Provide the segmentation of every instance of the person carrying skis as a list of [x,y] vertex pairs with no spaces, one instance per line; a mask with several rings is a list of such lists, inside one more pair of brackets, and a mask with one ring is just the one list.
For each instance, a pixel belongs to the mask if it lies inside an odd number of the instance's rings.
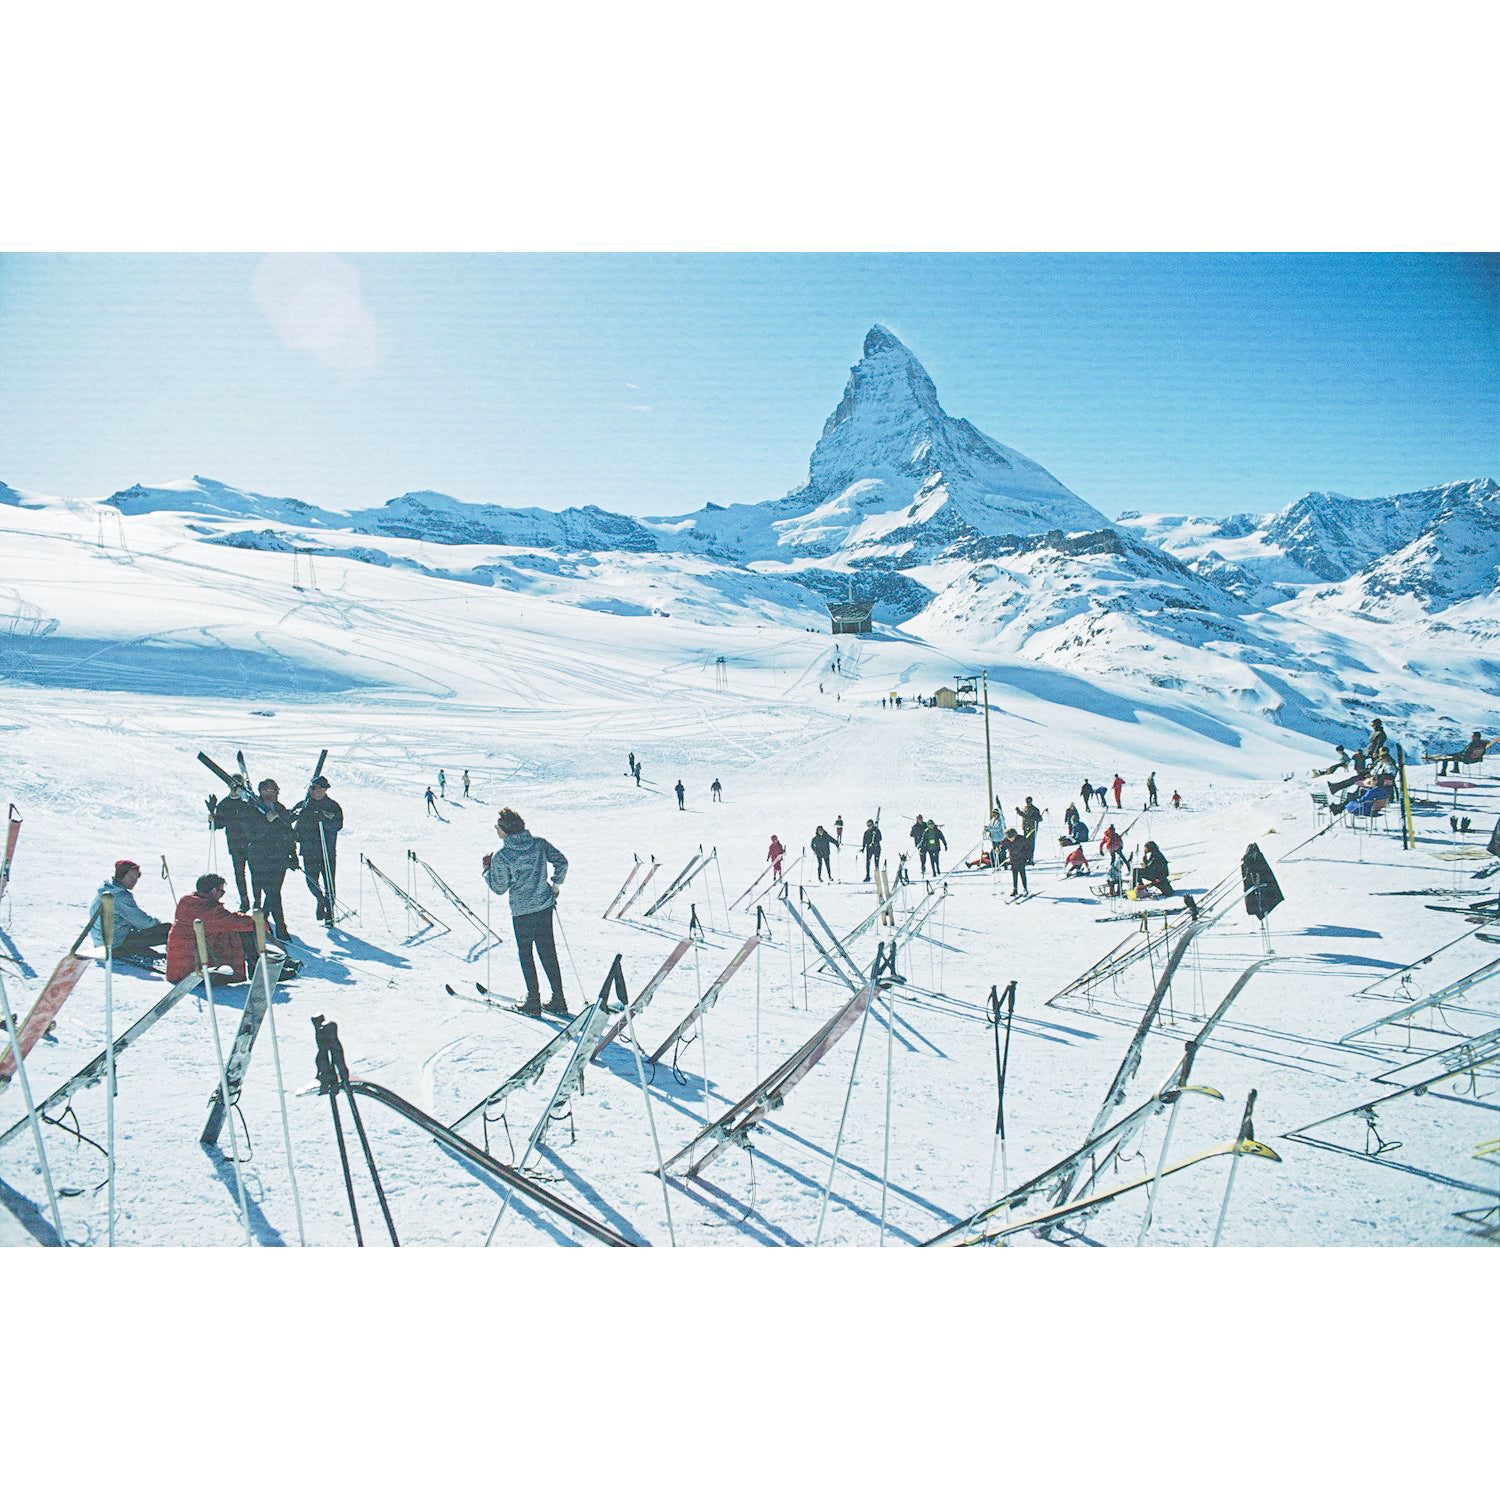
[[1145,887],[1153,887],[1161,896],[1170,896],[1174,894],[1170,881],[1167,861],[1155,842],[1147,841],[1144,846],[1142,861],[1135,874],[1135,885],[1138,893]]
[[710,787],[713,802],[722,802],[722,784],[716,776]]
[[779,880],[782,876],[782,863],[786,852],[777,835],[773,832],[766,858],[771,863],[774,879]]
[[935,875],[941,873],[939,859],[940,851],[947,846],[946,838],[935,821],[928,820],[925,825],[922,839],[921,850],[931,865],[931,873]]
[[148,961],[161,960],[164,956],[156,947],[168,937],[170,925],[149,915],[141,907],[132,893],[141,876],[141,867],[134,860],[122,859],[115,863],[112,876],[101,884],[91,904],[90,914],[93,919],[91,938],[100,947],[106,946],[103,928],[102,905],[105,895],[114,897],[113,941],[108,945],[114,955]]
[[1043,820],[1042,811],[1035,806],[1032,797],[1028,795],[1024,800],[1024,805],[1016,809],[1021,825],[1021,831],[1026,837],[1033,838],[1037,829]]
[[433,816],[439,816],[437,809],[435,795],[430,785],[425,792],[425,802],[428,815]]
[[679,777],[674,789],[676,794],[679,810],[685,810],[685,788],[683,783]]
[[1034,843],[1029,835],[1012,828],[1007,830],[1000,846],[1010,870],[1012,881],[1012,896],[1017,897],[1028,890],[1026,868],[1032,861]]
[[1085,779],[1082,784],[1080,791],[1084,806],[1084,811],[1087,812],[1091,811],[1091,804],[1094,794],[1094,790],[1089,781]]
[[1148,774],[1145,784],[1148,798],[1147,807],[1157,807],[1159,803],[1154,771]]
[[1064,878],[1090,874],[1089,862],[1081,844],[1075,844],[1066,858],[1064,874]]
[[873,818],[867,820],[867,825],[862,837],[861,848],[865,856],[866,873],[864,878],[867,883],[871,878],[870,872],[872,860],[877,870],[879,866],[882,838],[881,832]]
[[817,878],[821,884],[826,870],[829,882],[833,881],[830,859],[830,852],[833,847],[838,847],[839,843],[827,831],[823,825],[818,825],[817,829],[810,841],[810,845],[816,857],[817,863]]
[[569,866],[566,857],[545,839],[530,834],[521,815],[508,807],[502,809],[495,825],[502,838],[501,848],[482,857],[485,882],[497,894],[508,894],[518,957],[526,986],[525,998],[517,1009],[524,1015],[538,1016],[543,1013],[535,958],[539,958],[552,991],[545,1011],[565,1018],[568,1012],[553,930],[553,909]]
[[1123,778],[1117,772],[1111,784],[1114,795],[1116,808],[1120,809],[1122,805],[1121,798],[1125,783]]
[[250,905],[250,889],[247,881],[248,855],[256,814],[253,808],[253,799],[245,776],[235,775],[231,793],[222,799],[210,794],[207,803],[213,827],[224,831],[231,866],[238,890],[240,911],[247,911]]
[[269,777],[257,785],[258,798],[253,805],[258,815],[248,856],[256,904],[265,913],[279,941],[291,940],[282,904],[282,885],[289,870],[297,868],[297,836],[291,812],[279,802],[279,785]]
[[1123,839],[1112,823],[1107,826],[1099,847],[1100,858],[1111,856],[1123,849]]
[[294,824],[306,885],[316,900],[316,920],[332,925],[335,917],[337,838],[343,826],[343,813],[340,805],[328,795],[330,784],[326,776],[319,775],[310,784],[307,798],[294,811]]
[[919,812],[909,831],[913,844],[919,855],[920,873],[925,875],[927,859],[923,847],[923,838],[926,826],[925,816]]
[[[196,881],[194,891],[178,900],[167,941],[166,980],[175,984],[200,967],[193,922],[202,921],[211,969],[227,969],[228,973],[220,975],[222,982],[243,983],[258,959],[252,917],[228,911],[222,904],[227,882],[217,874],[203,874]],[[300,964],[283,958],[282,979],[293,979],[300,971]]]

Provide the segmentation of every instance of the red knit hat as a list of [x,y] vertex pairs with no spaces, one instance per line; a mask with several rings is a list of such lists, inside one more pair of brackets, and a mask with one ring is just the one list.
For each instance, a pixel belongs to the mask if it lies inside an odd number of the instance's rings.
[[140,867],[137,862],[127,859],[123,859],[116,862],[114,866],[114,879],[117,884],[124,876],[133,870],[139,871]]

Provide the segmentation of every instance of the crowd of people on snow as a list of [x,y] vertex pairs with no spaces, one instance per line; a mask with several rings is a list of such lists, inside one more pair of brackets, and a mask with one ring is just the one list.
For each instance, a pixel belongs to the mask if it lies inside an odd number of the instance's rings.
[[[294,942],[283,906],[283,885],[288,872],[300,868],[315,903],[316,920],[331,924],[335,916],[338,837],[344,826],[342,806],[329,795],[330,783],[322,774],[314,778],[304,799],[291,809],[280,801],[280,786],[272,777],[261,780],[252,796],[246,776],[232,776],[227,796],[210,795],[206,803],[211,827],[223,831],[238,897],[238,912],[223,906],[229,882],[213,871],[197,878],[193,892],[177,900],[170,923],[145,913],[134,893],[142,868],[132,859],[117,860],[111,877],[102,883],[91,904],[91,939],[120,958],[162,969],[173,983],[199,967],[194,924],[201,922],[212,967],[225,979],[242,982],[256,954],[255,922],[248,914],[252,906],[264,914],[272,952],[283,958],[282,978],[294,978],[301,966],[284,956],[285,944]],[[113,924],[106,935],[105,897],[112,898]]]

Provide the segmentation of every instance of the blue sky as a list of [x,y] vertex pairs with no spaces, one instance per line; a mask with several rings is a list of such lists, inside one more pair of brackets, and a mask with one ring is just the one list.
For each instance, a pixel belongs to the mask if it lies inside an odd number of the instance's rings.
[[0,255],[0,481],[73,497],[202,474],[255,490],[334,505],[372,504],[414,488],[547,509],[588,502],[639,515],[774,497],[795,486],[872,322],[889,325],[927,366],[945,409],[1036,460],[1099,509],[1187,510],[1207,514],[1276,508],[1315,488],[1368,496],[1500,472],[1500,257],[1447,255],[502,255],[235,256],[231,255]]

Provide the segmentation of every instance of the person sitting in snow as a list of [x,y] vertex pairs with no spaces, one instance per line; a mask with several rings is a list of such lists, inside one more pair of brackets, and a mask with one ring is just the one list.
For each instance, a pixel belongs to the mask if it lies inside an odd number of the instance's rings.
[[105,896],[114,897],[114,913],[112,941],[107,945],[116,956],[157,960],[163,957],[156,947],[167,938],[171,925],[146,914],[132,893],[141,876],[141,868],[134,860],[124,859],[116,861],[112,877],[102,883],[92,902],[90,914],[93,919],[92,940],[100,947],[106,947],[103,925],[102,907]]
[[1065,861],[1065,878],[1082,875],[1086,875],[1090,873],[1089,863],[1081,845],[1075,845],[1068,855]]
[[[174,984],[199,968],[194,922],[202,921],[210,968],[228,971],[215,976],[225,983],[243,983],[257,960],[254,920],[249,916],[228,911],[222,903],[227,886],[223,876],[205,873],[195,881],[195,890],[178,901],[167,942],[166,979]],[[284,961],[280,977],[291,979],[301,970],[295,962]]]
[[1135,874],[1135,887],[1138,895],[1148,886],[1164,897],[1174,894],[1170,881],[1167,861],[1155,842],[1147,841],[1144,846],[1142,861]]

